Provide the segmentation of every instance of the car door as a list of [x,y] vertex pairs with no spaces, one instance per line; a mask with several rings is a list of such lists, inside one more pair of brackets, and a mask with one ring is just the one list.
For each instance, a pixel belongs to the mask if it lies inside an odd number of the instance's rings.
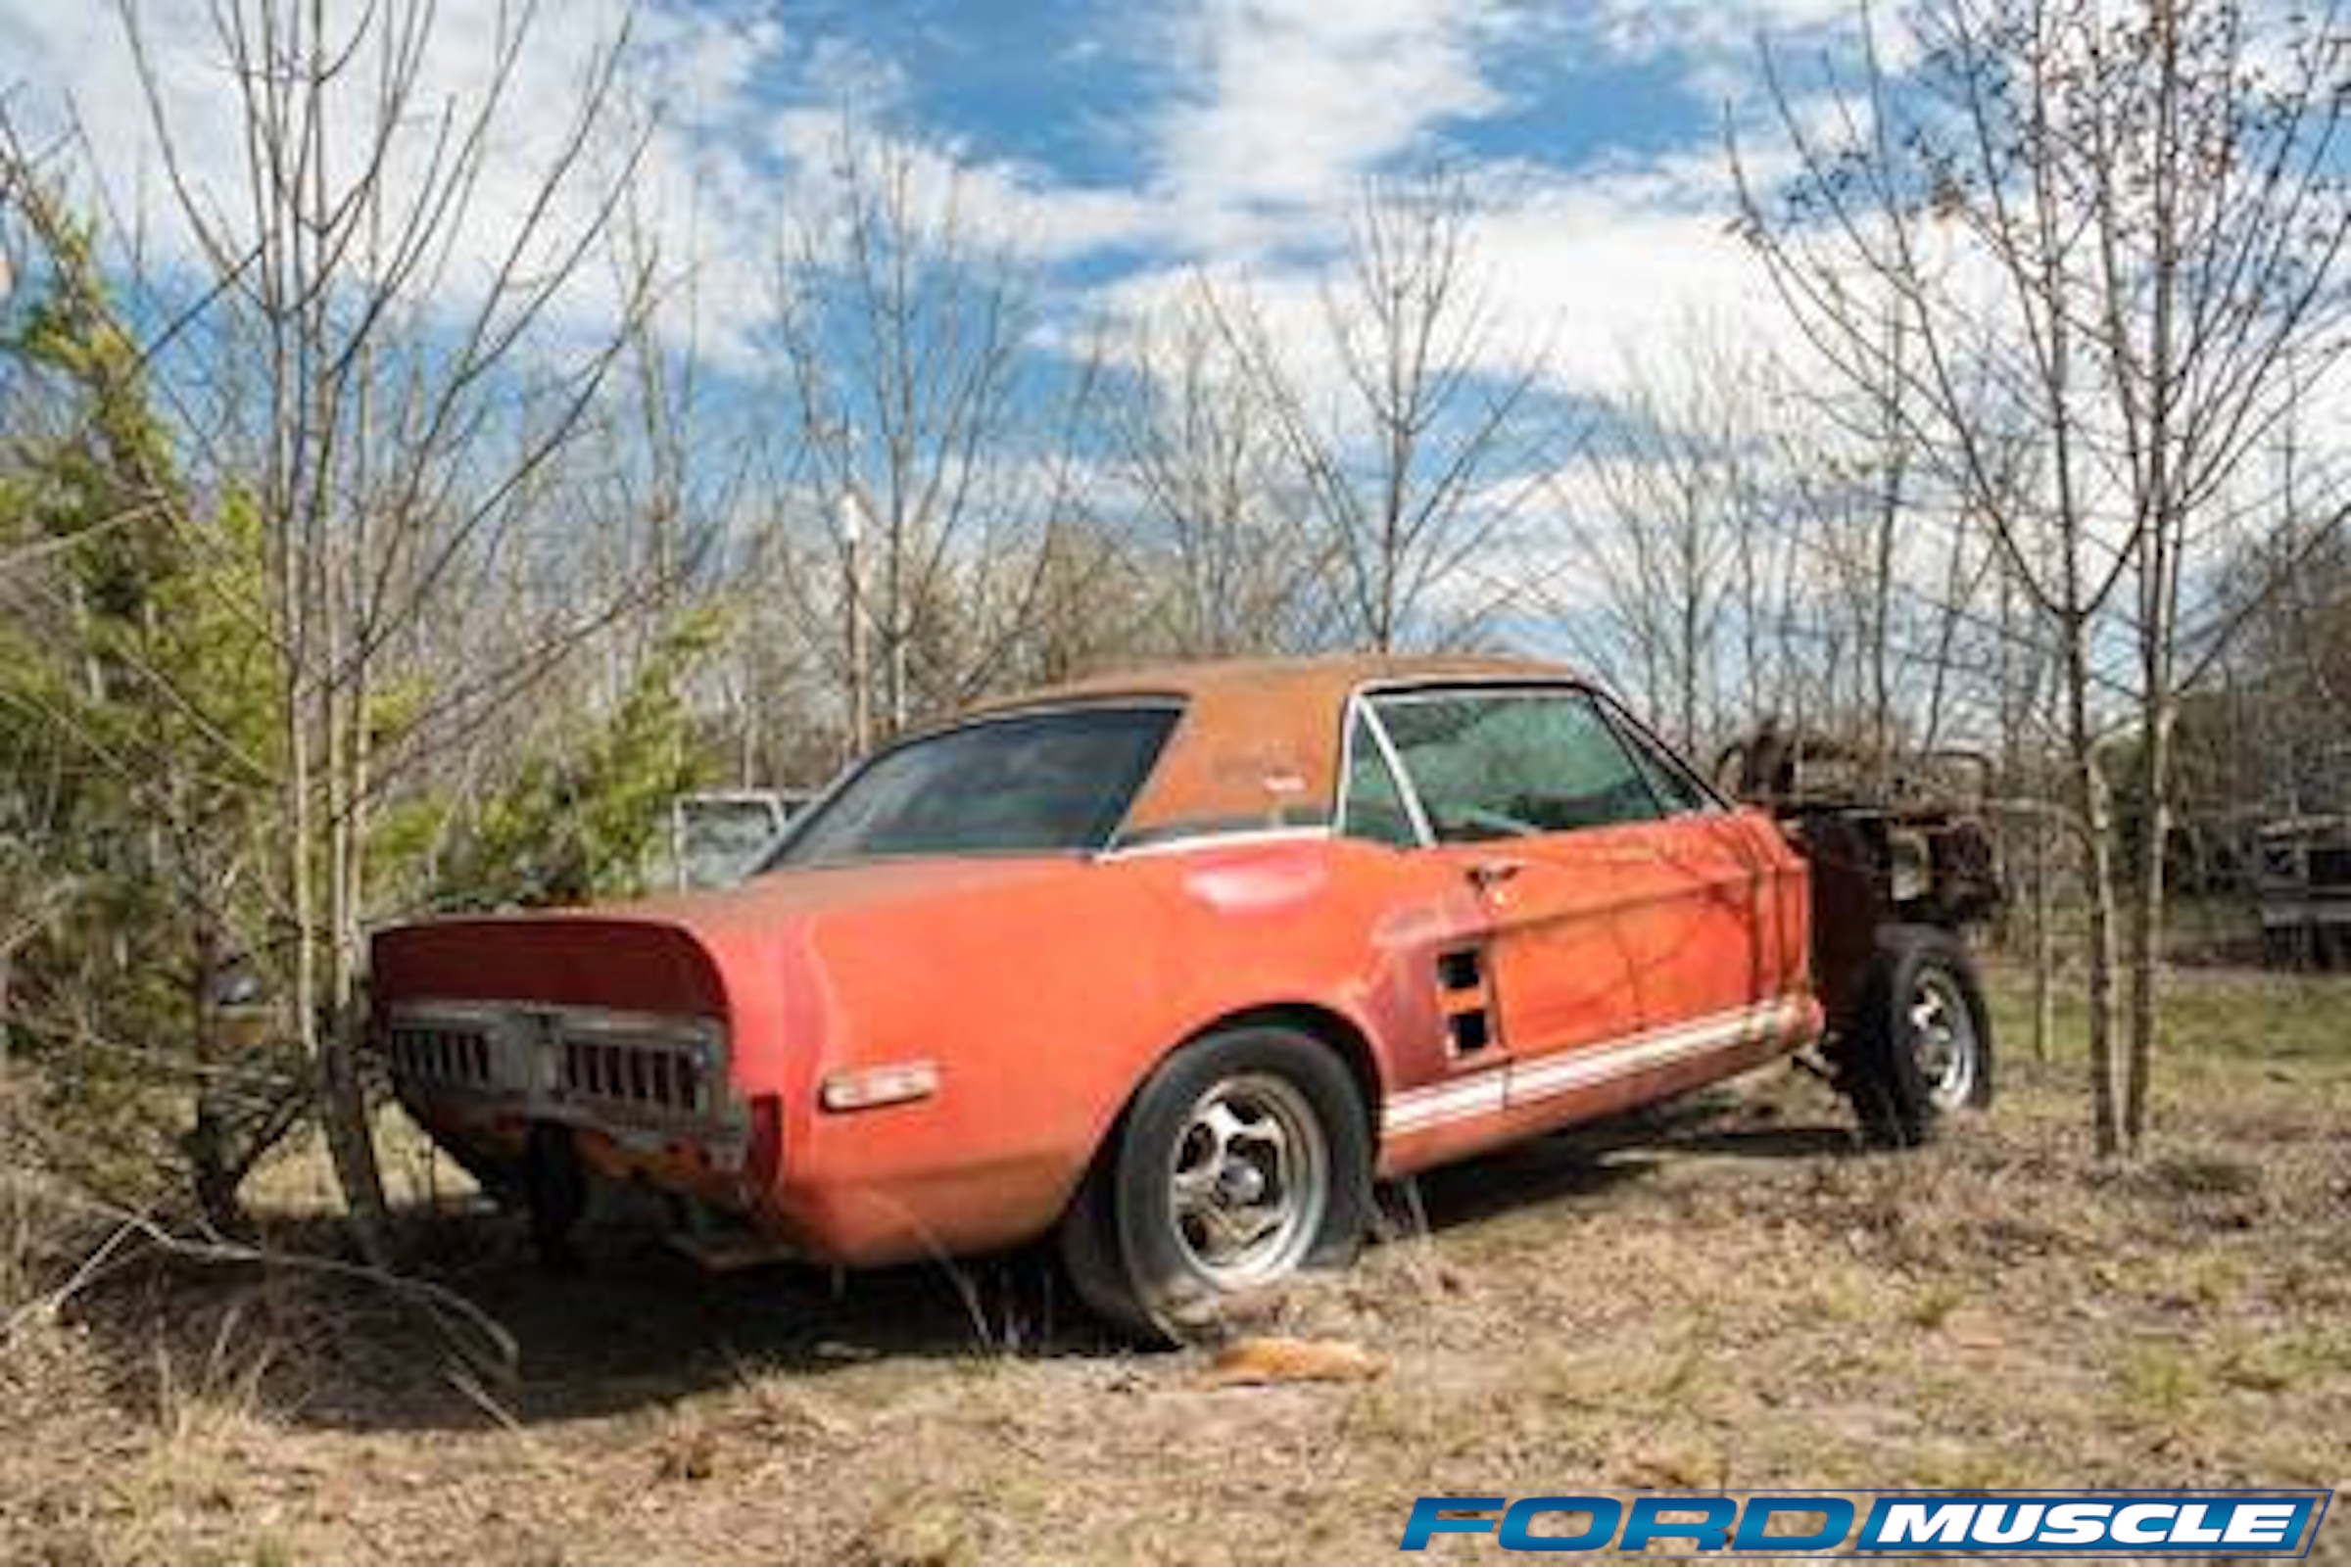
[[1481,907],[1491,1046],[1511,1060],[1513,1073],[1541,1060],[1625,1041],[1643,1028],[1628,915],[1669,892],[1670,869],[1658,859],[1645,828],[1656,814],[1655,800],[1585,693],[1569,687],[1431,687],[1374,695],[1368,707],[1405,780],[1428,854],[1451,866],[1475,891]]
[[1801,933],[1780,930],[1774,879],[1794,859],[1593,691],[1566,686],[1438,688],[1376,697],[1371,706],[1403,770],[1433,853],[1451,860],[1482,898],[1495,1024],[1510,1058],[1508,1105],[1543,1109],[1559,1118],[1641,1097],[1642,1087],[1697,1073],[1716,1055],[1743,1051],[1775,1023]]
[[1806,985],[1805,902],[1800,863],[1775,826],[1760,814],[1727,807],[1683,764],[1620,709],[1603,698],[1597,702],[1658,801],[1659,814],[1641,831],[1664,872],[1662,896],[1627,913],[1624,936],[1639,989],[1645,1029],[1664,1029],[1761,1015]]

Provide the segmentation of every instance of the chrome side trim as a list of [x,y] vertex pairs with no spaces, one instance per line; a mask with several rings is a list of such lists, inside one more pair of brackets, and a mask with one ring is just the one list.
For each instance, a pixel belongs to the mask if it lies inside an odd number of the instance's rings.
[[1382,1107],[1382,1133],[1393,1134],[1419,1130],[1423,1127],[1471,1117],[1496,1115],[1507,1108],[1508,1070],[1506,1064],[1430,1089],[1415,1090],[1387,1097]]
[[1522,1063],[1505,1063],[1461,1078],[1385,1097],[1382,1105],[1381,1129],[1387,1135],[1411,1133],[1461,1120],[1492,1116],[1625,1075],[1725,1048],[1798,1035],[1809,1022],[1811,998],[1805,993],[1793,993],[1765,1002]]

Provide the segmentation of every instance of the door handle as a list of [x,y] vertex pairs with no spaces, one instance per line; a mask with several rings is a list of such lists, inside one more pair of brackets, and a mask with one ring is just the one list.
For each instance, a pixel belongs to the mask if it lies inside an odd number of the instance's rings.
[[1472,861],[1466,868],[1467,879],[1481,892],[1491,891],[1513,879],[1526,869],[1529,863],[1520,857],[1494,856]]

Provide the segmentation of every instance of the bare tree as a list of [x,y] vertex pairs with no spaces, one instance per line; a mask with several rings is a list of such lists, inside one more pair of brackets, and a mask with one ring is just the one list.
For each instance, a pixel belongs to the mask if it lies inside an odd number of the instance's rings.
[[[1770,367],[1695,320],[1676,337],[1627,356],[1625,390],[1615,398],[1609,429],[1587,440],[1576,463],[1553,479],[1568,565],[1561,578],[1593,585],[1606,646],[1596,651],[1607,666],[1619,664],[1655,718],[1691,749],[1719,738],[1736,712],[1773,707],[1773,693],[1787,685],[1787,576],[1776,568],[1789,541],[1785,530],[1794,476],[1782,470]],[[1559,601],[1553,607],[1572,621],[1579,606]]]
[[[215,330],[247,360],[259,420],[229,410],[201,434],[221,483],[249,487],[266,545],[267,600],[249,607],[265,625],[280,683],[281,912],[289,1023],[321,1072],[330,1148],[361,1249],[380,1255],[387,1216],[365,1117],[357,1030],[372,816],[401,758],[383,749],[385,684],[400,655],[440,630],[453,589],[514,556],[550,470],[578,435],[652,298],[648,267],[626,269],[609,308],[615,329],[566,351],[548,330],[558,308],[597,283],[595,261],[644,148],[645,125],[623,113],[614,82],[626,29],[597,51],[572,103],[516,103],[515,76],[536,43],[533,6],[504,12],[470,98],[441,97],[425,78],[438,18],[427,0],[388,0],[338,22],[320,4],[233,3],[215,8],[216,38],[230,72],[245,172],[219,189],[178,160],[179,133],[133,11],[123,13],[178,209],[216,294]],[[491,652],[428,705],[477,725],[545,666],[565,638],[539,623],[507,660]],[[502,140],[524,115],[554,129],[517,202],[484,188]],[[558,622],[576,632],[605,612],[577,606]]]
[[2347,347],[2340,331],[2351,309],[2351,272],[2339,265],[2351,229],[2351,176],[2342,168],[2340,123],[2351,107],[2351,54],[2331,16],[2262,37],[2239,6],[2185,8],[2161,0],[2125,24],[2088,17],[2077,46],[2095,82],[2062,108],[2073,132],[2075,197],[2093,222],[2095,260],[2079,299],[2098,310],[2094,340],[2121,451],[2113,484],[2127,499],[2139,547],[2134,558],[2138,682],[2136,896],[2133,906],[2131,1045],[2124,1135],[2135,1143],[2142,1133],[2157,1015],[2184,571],[2217,534],[2214,514],[2291,405],[2302,375],[2326,376]]
[[[801,456],[796,468],[810,510],[849,525],[829,528],[850,627],[843,672],[852,715],[870,713],[882,736],[980,689],[1032,603],[1046,517],[1067,498],[1067,451],[1040,434],[1036,404],[1052,400],[1030,382],[1022,352],[1030,320],[1018,261],[966,213],[961,183],[903,145],[877,139],[843,122],[817,205],[790,225],[777,277],[775,323]],[[881,736],[851,733],[852,750]],[[858,654],[870,636],[874,669]]]
[[[2163,829],[2183,563],[2199,523],[2276,413],[2276,365],[2336,318],[2345,212],[2333,131],[2346,103],[2339,39],[2324,22],[2294,26],[2256,49],[2241,8],[2110,7],[2007,0],[1933,0],[1907,16],[1922,48],[1918,66],[1896,81],[1869,48],[1859,89],[1839,95],[1837,127],[1816,131],[1773,76],[1783,130],[1801,167],[1785,189],[1765,191],[1742,175],[1745,226],[1812,349],[1851,383],[1900,385],[1899,429],[1992,537],[2010,582],[2030,602],[2055,652],[2063,738],[2087,881],[2093,1127],[2102,1152],[2136,1143],[2157,1009]],[[2143,815],[2135,836],[2137,882],[2131,912],[2131,1052],[2115,1050],[2122,910],[2110,775],[2117,739],[2135,736]],[[2118,636],[2136,646],[2138,672],[2118,714],[2101,660]],[[1902,321],[1906,356],[1888,350],[1884,309]]]
[[[1478,558],[1508,544],[1547,466],[1564,454],[1564,433],[1542,398],[1547,350],[1507,339],[1475,260],[1471,195],[1459,177],[1437,173],[1367,186],[1341,272],[1321,288],[1321,339],[1317,345],[1279,344],[1255,311],[1225,309],[1227,334],[1249,370],[1328,544],[1349,639],[1381,650],[1440,636],[1439,623],[1473,627],[1486,605],[1440,606],[1442,594],[1481,580]],[[1317,348],[1336,368],[1336,387],[1316,385]]]
[[1156,596],[1167,651],[1186,656],[1216,656],[1315,644],[1324,640],[1317,612],[1324,607],[1309,588],[1319,561],[1314,537],[1296,510],[1295,487],[1285,484],[1284,453],[1259,382],[1234,356],[1218,312],[1245,309],[1244,301],[1215,302],[1203,282],[1160,317],[1135,328],[1124,395],[1105,400],[1112,467],[1132,506],[1126,531],[1143,559],[1164,564],[1169,587]]

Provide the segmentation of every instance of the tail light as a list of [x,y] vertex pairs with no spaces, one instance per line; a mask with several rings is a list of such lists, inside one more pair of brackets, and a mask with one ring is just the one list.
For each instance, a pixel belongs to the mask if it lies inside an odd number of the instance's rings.
[[888,1064],[835,1074],[825,1079],[820,1089],[819,1104],[827,1112],[840,1113],[896,1105],[929,1098],[937,1092],[939,1075],[936,1063],[922,1061]]

